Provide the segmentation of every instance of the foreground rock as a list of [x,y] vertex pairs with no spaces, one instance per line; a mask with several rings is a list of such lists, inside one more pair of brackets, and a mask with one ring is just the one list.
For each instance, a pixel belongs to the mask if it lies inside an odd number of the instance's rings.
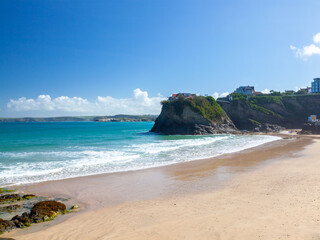
[[26,213],[24,213],[20,216],[17,215],[11,219],[11,220],[15,226],[15,227],[20,228],[27,227],[31,225],[32,221],[29,214],[25,212]]
[[4,194],[6,195],[1,195],[0,198],[0,204],[2,204],[12,202],[19,201],[20,199],[20,195],[18,194]]
[[187,99],[182,98],[171,101],[166,101],[162,102],[162,108],[161,113],[156,120],[154,125],[150,132],[159,133],[169,135],[199,135],[223,133],[238,133],[237,129],[226,114],[212,97],[193,96],[195,97]]
[[10,221],[4,220],[0,218],[0,233],[2,233],[6,231],[11,231],[14,227],[14,225],[12,221]]
[[[14,228],[21,228],[28,227],[33,223],[39,223],[41,222],[53,220],[58,214],[63,214],[67,212],[65,204],[62,203],[57,201],[49,200],[51,201],[42,201],[35,204],[32,208],[30,213],[25,212],[21,215],[17,215],[15,216],[10,220],[4,220],[0,218],[0,233],[2,233],[6,231],[10,231]],[[10,207],[15,208],[16,206],[14,205],[10,205],[12,206],[7,206]]]
[[12,190],[4,188],[0,188],[0,194],[7,193],[11,193],[15,191],[16,190]]
[[0,212],[13,212],[18,209],[22,207],[18,204],[12,204],[14,205],[3,206],[5,207],[0,207]]
[[32,220],[34,222],[40,222],[45,221],[52,220],[57,214],[62,213],[66,210],[66,206],[63,203],[55,201],[44,201],[37,203],[31,210],[31,212],[29,216]]
[[27,195],[23,195],[22,199],[24,200],[28,200],[33,198],[36,197],[34,194],[25,194]]

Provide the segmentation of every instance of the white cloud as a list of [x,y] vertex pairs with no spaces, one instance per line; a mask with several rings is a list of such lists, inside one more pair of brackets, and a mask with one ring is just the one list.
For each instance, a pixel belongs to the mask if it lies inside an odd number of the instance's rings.
[[72,98],[65,96],[58,97],[53,99],[48,95],[41,95],[34,99],[29,99],[22,97],[17,100],[12,100],[7,104],[7,108],[16,111],[22,111],[39,110],[52,111],[59,110],[69,112],[81,112],[85,110],[85,107],[89,106],[90,104],[88,100],[77,97]]
[[290,45],[290,49],[292,50],[296,50],[296,47],[292,45]]
[[10,111],[21,112],[37,111],[46,112],[69,113],[78,113],[100,115],[129,114],[159,114],[161,107],[160,103],[164,98],[159,94],[155,97],[149,97],[147,92],[138,88],[133,91],[133,97],[120,99],[109,96],[101,97],[103,96],[98,96],[96,100],[92,101],[79,97],[75,97],[61,96],[56,98],[52,98],[48,95],[40,95],[35,99],[22,97],[16,100],[11,99],[7,105],[7,109]]
[[302,57],[305,56],[319,55],[320,55],[320,47],[313,44],[311,44],[311,45],[303,47],[303,49],[298,49],[296,53],[299,54],[297,55]]
[[313,41],[316,43],[320,44],[320,33],[318,33],[313,37]]
[[261,91],[263,94],[270,94],[270,90],[268,89],[263,89],[265,90]]
[[290,45],[290,49],[295,53],[296,57],[301,58],[305,60],[309,57],[313,55],[320,55],[320,33],[317,33],[313,38],[313,42],[315,42],[309,45],[301,47],[303,48],[298,48],[292,45]]
[[221,97],[225,97],[229,95],[229,92],[225,92],[220,94],[218,92],[214,92],[212,95],[213,98],[217,99]]

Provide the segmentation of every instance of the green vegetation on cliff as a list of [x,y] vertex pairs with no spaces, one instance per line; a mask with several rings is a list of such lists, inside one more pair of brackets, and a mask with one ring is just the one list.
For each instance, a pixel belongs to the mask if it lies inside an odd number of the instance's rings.
[[[272,116],[279,119],[283,118],[282,116],[275,112],[267,108],[263,107],[265,103],[266,104],[272,104],[270,103],[278,104],[282,105],[282,97],[280,96],[273,96],[269,95],[269,96],[264,95],[260,96],[256,96],[248,98],[246,95],[244,95],[237,93],[231,93],[233,94],[228,95],[232,97],[232,102],[239,102],[239,101],[244,104],[249,108],[262,113],[266,115]],[[228,100],[228,98],[224,98],[224,100]],[[253,118],[249,120],[252,122]]]
[[180,97],[171,101],[167,100],[166,101],[162,101],[163,108],[167,109],[171,106],[173,106],[175,110],[175,112],[179,115],[181,115],[185,106],[189,106],[194,111],[200,114],[206,119],[210,121],[214,120],[215,121],[220,123],[226,116],[226,114],[220,106],[215,100],[213,97],[209,96],[206,97],[193,95],[193,97],[192,98],[188,98]]
[[209,96],[200,96],[192,95],[192,97],[187,97],[182,96],[169,100],[163,101],[161,112],[156,120],[154,125],[150,131],[156,133],[171,135],[200,135],[213,134],[238,133],[238,129],[234,125],[227,115],[213,97]]
[[[223,109],[239,129],[244,129],[251,130],[256,126],[262,124],[274,124],[289,128],[301,128],[304,122],[306,122],[309,115],[320,115],[320,95],[279,95],[271,94],[248,97],[237,93],[231,93],[228,97],[219,99],[217,100]],[[232,97],[232,101],[229,101],[230,97]],[[218,100],[224,100],[225,102],[221,101]]]

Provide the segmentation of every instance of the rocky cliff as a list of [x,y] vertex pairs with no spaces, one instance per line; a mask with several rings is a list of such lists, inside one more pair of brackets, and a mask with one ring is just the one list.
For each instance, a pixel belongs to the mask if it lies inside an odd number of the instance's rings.
[[161,113],[156,120],[151,132],[152,132],[170,135],[200,135],[220,133],[237,133],[238,131],[227,115],[212,97],[207,97],[195,96],[191,99],[186,99],[182,98],[171,101],[166,101],[162,102],[162,108]]
[[299,131],[299,134],[320,134],[320,122],[309,122],[304,124],[302,129],[300,133]]
[[309,115],[316,115],[320,116],[320,95],[276,96],[256,96],[248,99],[241,95],[234,95],[232,101],[228,101],[228,99],[222,99],[223,101],[217,101],[230,118],[238,129],[243,130],[245,129],[250,131],[260,126],[263,126],[267,124],[271,124],[281,126],[287,128],[302,128],[304,123],[306,122]]

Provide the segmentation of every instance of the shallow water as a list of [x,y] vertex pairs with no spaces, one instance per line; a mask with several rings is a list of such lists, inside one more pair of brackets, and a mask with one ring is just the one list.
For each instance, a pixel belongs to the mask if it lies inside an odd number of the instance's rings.
[[126,171],[154,167],[216,156],[226,153],[230,153],[257,146],[280,138],[272,136],[231,135],[189,136],[167,136],[148,133],[154,122],[74,122],[52,123],[45,123],[0,123],[0,186],[4,186],[52,180],[103,173]]

